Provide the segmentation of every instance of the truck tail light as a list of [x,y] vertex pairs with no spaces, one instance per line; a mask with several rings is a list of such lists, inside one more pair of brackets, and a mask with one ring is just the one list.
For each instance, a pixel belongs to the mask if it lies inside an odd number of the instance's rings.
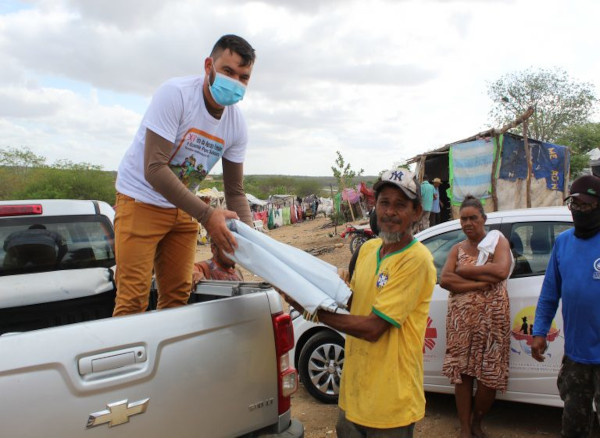
[[0,217],[14,216],[27,215],[40,215],[43,213],[41,204],[21,204],[19,205],[6,205],[0,206]]
[[290,315],[285,313],[273,314],[273,322],[275,337],[277,361],[278,361],[278,413],[282,414],[289,410],[291,406],[291,400],[290,396],[297,390],[298,384],[298,379],[297,370],[290,365],[289,351],[293,348],[294,344],[293,328]]

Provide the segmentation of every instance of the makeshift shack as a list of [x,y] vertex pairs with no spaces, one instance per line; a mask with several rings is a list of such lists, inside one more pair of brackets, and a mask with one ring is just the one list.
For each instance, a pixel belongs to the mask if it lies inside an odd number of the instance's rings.
[[297,198],[295,195],[289,195],[270,195],[268,201],[268,220],[267,225],[268,229],[273,229],[285,225],[289,225],[298,221],[298,215],[299,207],[296,202]]
[[[418,155],[408,160],[407,164],[416,163],[415,170],[420,180],[426,175],[430,181],[436,178],[441,178],[440,197],[446,208],[442,212],[442,221],[458,217],[458,207],[466,195],[470,194],[481,200],[486,211],[494,211],[523,208],[562,205],[568,191],[570,152],[569,147],[542,142],[507,132],[507,126],[499,130],[492,129],[460,141],[454,142],[432,151]],[[513,127],[524,120],[517,120],[508,126]],[[522,117],[529,117],[526,112]]]
[[215,208],[225,208],[225,198],[224,193],[219,191],[215,186],[211,188],[207,188],[200,190],[196,190],[196,196],[200,197],[203,201]]
[[253,224],[255,229],[260,230],[266,230],[268,225],[268,202],[263,200],[259,199],[252,194],[246,193],[246,197],[249,203],[252,216]]
[[268,202],[263,200],[258,199],[258,198],[251,194],[247,193],[246,192],[246,197],[249,203],[252,212],[261,212],[267,208]]

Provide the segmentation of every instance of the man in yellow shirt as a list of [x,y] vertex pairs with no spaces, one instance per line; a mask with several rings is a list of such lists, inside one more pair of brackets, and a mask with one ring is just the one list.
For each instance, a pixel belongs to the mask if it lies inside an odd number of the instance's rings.
[[432,292],[436,281],[436,273],[431,253],[412,236],[412,226],[422,215],[420,191],[412,173],[405,169],[386,171],[374,186],[376,201],[376,213],[379,230],[379,239],[372,239],[360,247],[351,281],[352,297],[350,315],[317,310],[317,317],[319,321],[347,334],[345,349],[345,358],[339,400],[340,411],[336,430],[339,438],[372,437],[412,437],[415,423],[425,416],[425,400],[423,386],[423,343]]

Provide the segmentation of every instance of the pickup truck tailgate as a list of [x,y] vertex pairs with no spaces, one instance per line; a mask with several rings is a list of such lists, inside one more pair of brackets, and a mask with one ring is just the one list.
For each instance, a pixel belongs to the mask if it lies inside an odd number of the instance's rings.
[[48,436],[73,437],[228,437],[236,436],[277,423],[277,364],[271,315],[272,302],[276,294],[263,292],[215,300],[174,309],[118,318],[111,318],[28,332],[0,336],[0,404],[2,437],[21,438]]

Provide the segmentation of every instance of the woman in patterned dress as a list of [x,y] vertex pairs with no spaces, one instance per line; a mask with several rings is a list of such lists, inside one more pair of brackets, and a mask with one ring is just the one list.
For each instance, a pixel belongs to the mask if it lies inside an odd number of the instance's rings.
[[[480,251],[478,246],[486,236],[485,224],[486,216],[480,200],[468,195],[460,206],[460,222],[467,239],[457,244],[451,249],[441,275],[440,286],[450,291],[446,327],[447,348],[443,366],[443,373],[455,386],[455,396],[461,429],[461,438],[486,437],[481,426],[482,419],[492,406],[497,390],[505,391],[507,386],[510,339],[510,314],[506,280],[510,274],[512,260],[509,243],[501,234],[484,264],[476,265]],[[477,379],[477,390],[473,401],[473,381]]]

